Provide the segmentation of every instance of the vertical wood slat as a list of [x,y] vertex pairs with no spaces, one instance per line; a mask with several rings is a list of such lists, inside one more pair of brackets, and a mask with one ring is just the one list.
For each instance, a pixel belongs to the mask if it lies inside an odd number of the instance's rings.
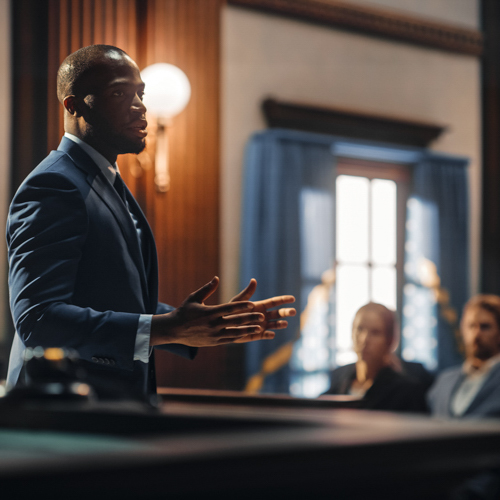
[[62,114],[62,110],[57,98],[56,86],[57,78],[57,71],[60,64],[60,39],[61,35],[60,30],[60,2],[57,0],[50,0],[49,4],[48,29],[49,40],[48,41],[48,48],[47,105],[48,110],[47,119],[47,146],[48,151],[55,149],[59,143],[61,134],[60,125],[63,121]]
[[105,39],[104,12],[104,0],[94,0],[94,8],[93,17],[91,21],[94,26],[94,34],[92,43],[97,44],[103,44]]
[[[154,184],[154,142],[152,117],[148,116],[150,134],[146,151],[137,158],[130,155],[118,158],[125,179],[144,209],[155,234],[158,250],[160,273],[160,299],[176,307],[190,293],[212,278],[219,270],[219,70],[220,10],[223,0],[86,0],[52,0],[52,9],[59,12],[59,38],[51,41],[52,67],[57,66],[70,52],[90,43],[104,43],[119,46],[136,59],[141,69],[154,62],[169,62],[179,67],[187,74],[192,86],[192,98],[186,109],[173,120],[173,126],[168,130],[170,141],[171,190],[166,193],[157,193]],[[216,388],[233,388],[224,380],[225,348],[202,349],[195,364],[164,352],[159,355],[157,365],[159,384],[183,387]],[[63,132],[62,111],[55,114],[58,118],[58,134],[51,132],[51,148],[56,136],[58,141]],[[54,112],[54,104],[61,108],[57,102],[50,102],[50,110]],[[209,300],[215,302],[217,294]]]
[[82,47],[82,38],[81,21],[82,15],[81,8],[81,4],[80,0],[72,0],[71,3],[70,31],[71,35],[71,42],[70,53]]
[[[63,60],[71,52],[70,47],[70,43],[71,31],[69,21],[71,17],[70,0],[60,0],[59,5],[59,22],[60,28],[59,45],[58,49],[59,55],[58,67]],[[49,110],[49,113],[54,112],[58,118],[58,133],[59,139],[55,145],[50,145],[54,148],[56,148],[59,141],[64,132],[64,116],[62,107],[57,103],[57,110]]]
[[[127,40],[129,39],[127,18],[129,13],[128,10],[128,0],[122,0],[119,2],[120,8],[114,10],[114,18],[116,19],[115,36],[115,40],[113,44],[125,50],[125,46],[128,46]],[[128,51],[129,55],[133,58],[134,47],[131,47],[133,51]]]
[[105,12],[104,16],[105,22],[104,43],[108,45],[115,45],[115,38],[114,7],[114,0],[105,0]]
[[12,89],[13,109],[11,129],[11,155],[13,168],[11,174],[10,182],[11,194],[15,192],[23,180],[28,174],[45,156],[47,139],[46,126],[48,120],[47,113],[47,102],[48,92],[46,74],[48,63],[47,51],[48,43],[48,3],[29,0],[19,0],[11,2],[12,12]]
[[92,19],[94,8],[94,0],[87,0],[83,1],[82,10],[82,47],[90,45],[93,43],[94,35],[93,37],[94,29],[94,22],[93,24]]

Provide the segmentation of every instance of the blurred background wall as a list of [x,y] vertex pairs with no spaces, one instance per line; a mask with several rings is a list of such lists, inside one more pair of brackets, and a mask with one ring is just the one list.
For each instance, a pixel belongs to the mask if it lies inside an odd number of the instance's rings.
[[[441,50],[426,48],[285,18],[228,5],[223,11],[222,80],[222,170],[221,213],[222,235],[221,261],[224,279],[224,297],[232,296],[237,287],[242,156],[245,144],[253,131],[262,129],[266,126],[260,105],[265,98],[271,96],[282,100],[384,115],[445,125],[448,130],[431,146],[434,150],[470,157],[471,235],[471,292],[478,290],[481,201],[481,103],[480,62],[477,57],[448,53]],[[390,0],[350,1],[356,5],[380,5],[475,29],[479,29],[479,2],[444,0],[422,2]]]

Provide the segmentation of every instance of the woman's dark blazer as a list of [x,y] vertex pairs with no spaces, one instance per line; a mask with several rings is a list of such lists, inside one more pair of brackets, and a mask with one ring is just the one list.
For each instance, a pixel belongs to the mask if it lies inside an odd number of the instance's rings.
[[[361,406],[363,409],[392,411],[401,412],[412,412],[423,413],[428,411],[425,398],[425,391],[419,382],[407,376],[397,372],[388,366],[378,372],[371,387],[367,391],[362,399]],[[355,364],[350,364],[335,369],[331,374],[331,385],[329,390],[324,394],[349,394],[349,390],[352,383],[356,376],[356,371]]]

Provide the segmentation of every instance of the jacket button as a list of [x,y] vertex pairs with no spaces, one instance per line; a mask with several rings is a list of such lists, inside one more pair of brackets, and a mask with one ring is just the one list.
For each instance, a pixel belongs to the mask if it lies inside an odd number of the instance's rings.
[[115,361],[112,359],[109,360],[110,364],[110,365],[114,366],[115,365]]
[[94,362],[98,362],[98,358],[94,356],[90,359]]
[[103,360],[105,364],[110,364],[110,360],[108,358],[104,358]]

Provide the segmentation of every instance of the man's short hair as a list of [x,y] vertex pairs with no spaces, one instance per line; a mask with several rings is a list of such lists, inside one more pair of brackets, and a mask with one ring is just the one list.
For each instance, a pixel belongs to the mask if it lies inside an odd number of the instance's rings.
[[463,318],[467,310],[478,307],[483,309],[491,313],[495,318],[498,327],[500,328],[500,296],[495,295],[491,294],[478,294],[480,295],[473,296],[464,306],[462,318]]
[[103,57],[111,52],[116,52],[121,55],[127,55],[123,50],[113,46],[108,45],[98,44],[84,47],[74,52],[65,58],[59,68],[57,76],[57,92],[58,100],[62,103],[67,95],[77,95],[81,89],[79,87],[85,76],[95,68],[102,61]]
[[367,312],[373,312],[379,315],[382,319],[384,323],[385,329],[385,333],[388,339],[393,345],[395,347],[399,339],[397,325],[397,320],[395,312],[389,309],[385,306],[381,304],[373,302],[369,302],[361,307],[356,313],[355,316],[356,318],[360,313]]

